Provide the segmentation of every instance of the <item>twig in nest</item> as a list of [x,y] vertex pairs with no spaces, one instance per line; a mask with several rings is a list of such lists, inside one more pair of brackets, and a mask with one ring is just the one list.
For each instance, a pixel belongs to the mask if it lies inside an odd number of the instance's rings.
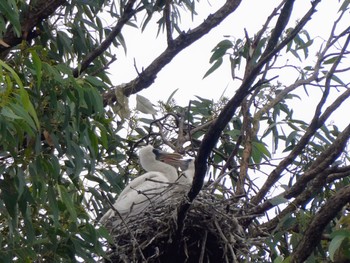
[[204,256],[206,245],[207,238],[208,232],[209,231],[205,231],[204,234],[202,241],[201,248],[201,255],[200,253],[199,263],[203,263],[204,261]]
[[121,214],[120,213],[114,206],[108,198],[107,201],[109,204],[112,210],[116,211],[115,212],[118,216],[122,222],[125,226],[132,239],[134,245],[135,243],[140,254],[142,258],[142,260],[146,260],[146,259],[143,254],[142,250],[138,242],[133,233],[130,229],[128,225]]
[[232,262],[238,263],[235,253],[231,245],[223,233],[222,230],[219,225],[217,221],[218,220],[214,220],[214,223],[222,239],[225,243],[225,248],[227,248],[228,247],[230,251],[234,261]]

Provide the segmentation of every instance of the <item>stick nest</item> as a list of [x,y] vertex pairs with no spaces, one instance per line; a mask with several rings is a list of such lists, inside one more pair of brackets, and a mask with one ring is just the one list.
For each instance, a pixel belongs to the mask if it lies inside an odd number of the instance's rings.
[[[138,215],[132,216],[122,221],[116,217],[111,219],[107,222],[106,227],[110,232],[114,240],[114,244],[109,245],[110,248],[108,252],[109,258],[106,262],[241,262],[245,259],[251,245],[247,240],[245,233],[237,220],[239,209],[234,199],[226,199],[221,195],[214,194],[207,190],[202,192],[192,203],[186,215],[183,231],[179,235],[178,231],[177,222],[178,209],[182,201],[186,203],[186,196],[183,192],[175,194],[170,198],[161,202],[154,202]],[[116,220],[120,223],[115,224]]]

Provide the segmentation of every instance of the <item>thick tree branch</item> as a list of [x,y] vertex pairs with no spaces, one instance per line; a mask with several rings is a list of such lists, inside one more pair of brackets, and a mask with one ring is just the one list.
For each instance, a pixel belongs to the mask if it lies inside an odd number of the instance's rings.
[[287,0],[282,9],[281,12],[280,16],[279,16],[276,24],[274,29],[268,42],[265,50],[261,57],[264,57],[268,55],[268,54],[274,50],[283,31],[287,25],[289,21],[291,14],[293,10],[294,2],[296,0]]
[[[325,183],[329,174],[334,170],[328,169],[329,165],[333,163],[342,152],[350,137],[350,125],[348,125],[338,136],[331,146],[326,149],[314,162],[309,169],[302,177],[307,178],[311,178],[309,183],[298,184],[298,187],[294,188],[295,185],[288,191],[281,195],[285,198],[289,199],[293,197],[296,197],[294,201],[290,204],[276,217],[265,224],[263,226],[271,230],[278,224],[279,220],[289,213],[296,210],[299,207],[307,202],[318,193]],[[248,215],[256,214],[260,214],[270,209],[274,206],[270,200],[268,200],[260,205],[255,207],[249,211]],[[247,225],[249,223],[243,222]]]
[[305,185],[310,181],[316,177],[332,164],[339,156],[343,151],[345,147],[350,136],[350,124],[337,138],[331,146],[326,150],[317,158],[315,162],[313,162],[309,170],[300,177],[290,190],[285,193],[285,198],[289,199],[295,197],[299,194],[305,189]]
[[[311,9],[301,21],[300,26],[295,28],[287,38],[273,48],[271,52],[269,52],[259,60],[257,64],[246,69],[247,71],[241,85],[236,92],[236,94],[229,100],[216,119],[209,128],[202,141],[195,163],[195,175],[193,183],[188,195],[188,200],[186,200],[180,205],[177,218],[178,230],[174,238],[175,242],[174,247],[174,254],[180,246],[181,240],[181,235],[186,215],[191,203],[201,190],[207,169],[207,161],[213,148],[214,148],[222,132],[246,96],[253,90],[259,87],[259,85],[253,85],[261,70],[270,59],[293,39],[303,27],[315,11],[315,7],[319,1],[314,1]],[[284,31],[279,28],[279,29],[280,35]],[[290,12],[288,8],[285,12]]]
[[[196,171],[193,185],[189,193],[190,200],[193,200],[199,192],[202,186],[204,177],[206,173],[207,167],[206,163],[210,153],[216,144],[221,133],[231,119],[243,100],[251,91],[250,89],[255,80],[258,76],[261,70],[266,63],[291,40],[296,36],[310,18],[315,11],[315,8],[319,1],[314,1],[312,7],[300,22],[301,26],[297,26],[286,39],[276,46],[274,50],[262,57],[256,65],[253,65],[251,69],[247,69],[248,72],[245,77],[240,87],[232,98],[221,111],[217,119],[213,123],[204,137],[200,147],[198,155],[195,162]],[[279,29],[280,35],[283,32]],[[257,88],[256,84],[254,87]]]
[[[311,17],[316,11],[316,6],[323,0],[316,0],[311,3],[313,5],[310,9],[304,16],[296,26],[285,39],[280,42],[271,52],[264,52],[261,58],[258,62],[259,66],[265,65],[270,58],[275,54],[281,50],[303,29],[306,24],[311,18]],[[285,11],[289,11],[288,9]]]
[[27,10],[20,15],[21,27],[22,35],[19,37],[15,34],[11,26],[9,26],[3,38],[4,42],[10,46],[5,48],[3,45],[0,45],[0,58],[5,59],[10,49],[21,43],[22,40],[29,40],[39,35],[33,32],[32,32],[34,27],[38,25],[42,21],[46,19],[52,15],[59,7],[65,4],[66,0],[38,0],[34,6],[30,6]]
[[167,42],[168,46],[171,46],[173,42],[172,33],[172,27],[170,18],[171,12],[171,0],[166,0],[165,6],[164,9],[163,15],[165,22],[166,30]]
[[[197,27],[189,32],[180,34],[177,38],[172,41],[172,45],[168,46],[166,50],[153,61],[145,70],[141,72],[137,78],[122,86],[123,94],[127,97],[140,91],[148,87],[152,84],[163,67],[169,63],[176,55],[206,34],[212,29],[218,25],[229,15],[234,12],[241,2],[241,0],[228,0],[219,10],[212,15],[209,15],[205,21]],[[104,94],[104,104],[106,105],[116,101],[115,90],[120,87],[116,87],[115,89],[111,90]]]
[[324,206],[320,210],[314,217],[308,227],[296,249],[292,254],[291,263],[296,263],[303,262],[307,259],[319,242],[322,236],[322,234],[325,228],[329,223],[336,215],[350,200],[350,186],[346,186],[340,190],[326,202]]

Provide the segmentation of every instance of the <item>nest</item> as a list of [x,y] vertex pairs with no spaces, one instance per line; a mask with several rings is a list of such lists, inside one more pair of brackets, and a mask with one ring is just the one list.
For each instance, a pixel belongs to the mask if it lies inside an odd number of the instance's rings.
[[111,218],[106,227],[110,232],[114,240],[114,244],[110,244],[108,253],[109,259],[105,262],[227,262],[242,262],[249,250],[247,240],[244,232],[237,219],[239,211],[233,199],[225,199],[220,195],[215,195],[208,190],[202,192],[193,202],[187,212],[182,232],[179,234],[177,223],[178,208],[182,202],[186,202],[186,197],[184,193],[177,193],[163,202],[153,203],[138,215],[132,216],[113,226],[113,222],[116,222],[117,218]]

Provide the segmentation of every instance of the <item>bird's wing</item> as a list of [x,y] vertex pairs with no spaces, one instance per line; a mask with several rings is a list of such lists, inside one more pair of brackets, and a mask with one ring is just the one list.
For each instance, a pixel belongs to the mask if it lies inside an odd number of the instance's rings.
[[164,192],[165,192],[169,185],[169,181],[163,173],[157,172],[148,172],[130,182],[127,186],[122,192],[119,196],[113,207],[121,213],[129,213],[135,210],[140,211],[140,208],[144,208],[157,198]]

